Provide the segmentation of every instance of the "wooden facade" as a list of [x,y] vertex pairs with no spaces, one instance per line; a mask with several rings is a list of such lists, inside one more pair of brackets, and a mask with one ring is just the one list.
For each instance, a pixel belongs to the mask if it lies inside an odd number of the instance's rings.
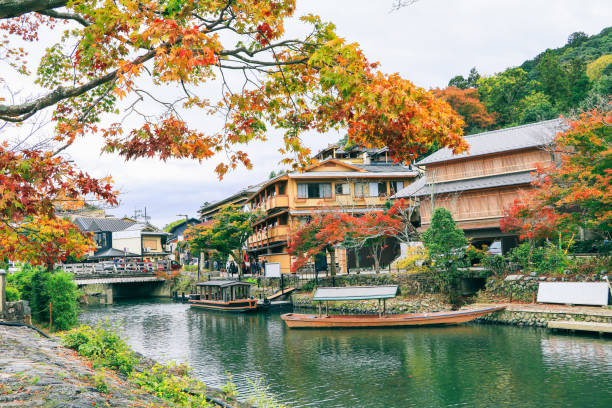
[[[248,240],[248,251],[251,257],[268,262],[280,262],[282,273],[291,273],[292,260],[287,251],[287,246],[290,235],[308,221],[316,213],[339,210],[350,212],[363,212],[371,210],[382,209],[389,197],[412,182],[418,173],[403,166],[385,166],[383,171],[374,172],[353,164],[334,159],[328,159],[311,167],[302,173],[290,173],[275,178],[262,186],[246,203],[251,210],[263,212],[266,216],[254,226],[253,234]],[[346,270],[347,258],[345,251],[337,251],[336,260],[339,270]]]
[[557,159],[550,146],[556,135],[564,126],[561,120],[553,120],[483,133],[465,137],[470,147],[468,152],[454,156],[449,149],[442,149],[417,163],[417,166],[425,169],[425,178],[416,183],[419,187],[413,190],[408,189],[395,197],[397,198],[412,197],[418,199],[421,222],[421,230],[427,229],[431,223],[432,207],[444,207],[450,211],[458,225],[466,232],[466,236],[481,239],[484,244],[488,240],[502,239],[503,248],[508,249],[505,241],[516,240],[511,234],[504,234],[500,229],[499,223],[505,211],[520,195],[520,190],[531,188],[533,173],[539,165],[546,165]]

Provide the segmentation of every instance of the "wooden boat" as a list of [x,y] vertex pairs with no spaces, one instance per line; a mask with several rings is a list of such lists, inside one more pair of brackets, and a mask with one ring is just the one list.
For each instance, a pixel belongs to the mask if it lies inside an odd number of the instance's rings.
[[505,306],[444,312],[382,315],[319,315],[288,313],[280,316],[290,328],[355,328],[378,327],[420,326],[431,325],[446,325],[457,324],[467,322],[490,313],[504,309]]
[[192,308],[234,312],[245,312],[252,311],[257,309],[257,299],[250,297],[250,289],[251,283],[232,280],[211,280],[213,281],[201,282],[196,285],[199,293],[190,295],[189,303]]
[[378,299],[379,303],[383,302],[383,307],[377,315],[336,315],[322,314],[319,306],[319,314],[304,314],[288,313],[280,316],[290,328],[361,328],[447,325],[464,323],[493,312],[503,310],[506,306],[496,306],[476,309],[428,313],[396,314],[391,315],[385,314],[385,300],[396,296],[397,290],[397,285],[388,285],[390,286],[327,288],[318,288],[313,299],[319,301]]

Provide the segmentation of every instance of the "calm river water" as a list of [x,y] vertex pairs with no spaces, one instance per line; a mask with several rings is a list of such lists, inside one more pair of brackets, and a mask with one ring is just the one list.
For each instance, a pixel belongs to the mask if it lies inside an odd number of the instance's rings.
[[552,334],[545,330],[474,324],[450,327],[331,331],[287,329],[277,313],[233,314],[192,310],[186,305],[157,300],[138,300],[85,309],[81,316],[81,322],[92,323],[105,318],[119,323],[132,348],[156,360],[186,362],[193,367],[197,376],[207,384],[219,387],[226,383],[226,370],[231,373],[241,396],[246,397],[252,390],[251,380],[262,378],[278,401],[296,407],[612,407],[612,339]]

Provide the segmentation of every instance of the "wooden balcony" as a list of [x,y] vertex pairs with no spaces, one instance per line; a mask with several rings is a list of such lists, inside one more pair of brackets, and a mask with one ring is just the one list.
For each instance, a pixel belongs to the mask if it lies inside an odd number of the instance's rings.
[[254,234],[250,236],[247,242],[249,247],[255,247],[262,246],[268,243],[288,240],[290,232],[288,225],[281,225],[270,228],[263,231],[259,231]]
[[270,197],[264,203],[263,209],[267,211],[276,208],[285,208],[289,207],[289,199],[287,195],[280,195],[276,196]]

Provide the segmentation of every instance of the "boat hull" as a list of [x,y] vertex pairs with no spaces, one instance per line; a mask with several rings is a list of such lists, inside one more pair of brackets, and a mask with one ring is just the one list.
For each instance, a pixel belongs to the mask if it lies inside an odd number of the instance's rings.
[[323,315],[302,314],[288,313],[280,316],[290,328],[365,328],[388,327],[423,326],[434,325],[450,325],[464,323],[496,311],[503,310],[505,306],[458,311],[427,313],[384,315],[380,317],[377,315],[331,315],[327,316]]
[[239,300],[227,302],[220,301],[202,300],[192,300],[187,301],[192,308],[222,311],[229,312],[237,312],[237,313],[253,311],[257,309],[257,299],[249,299]]

